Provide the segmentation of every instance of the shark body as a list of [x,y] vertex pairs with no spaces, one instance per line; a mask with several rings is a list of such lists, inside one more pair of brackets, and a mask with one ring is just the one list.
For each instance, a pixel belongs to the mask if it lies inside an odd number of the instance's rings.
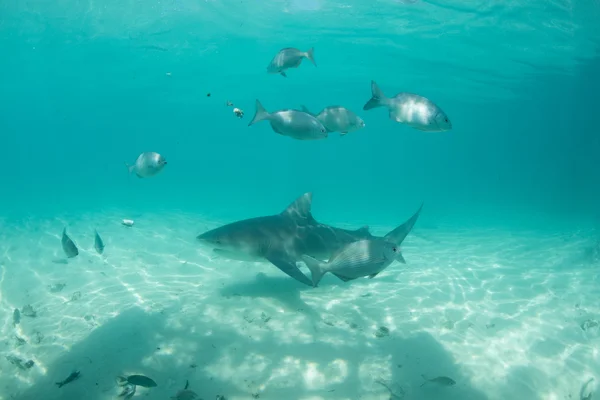
[[[212,248],[214,252],[226,258],[247,261],[268,261],[293,278],[309,286],[313,286],[312,282],[295,264],[302,259],[303,254],[319,259],[328,259],[343,247],[358,240],[378,238],[384,239],[400,245],[414,225],[421,211],[423,204],[411,218],[387,234],[383,238],[371,235],[367,226],[354,230],[348,230],[320,223],[313,218],[311,211],[312,193],[305,193],[293,202],[282,212],[278,214],[241,220],[210,230],[197,236],[199,241]],[[405,263],[402,253],[398,251],[397,261]],[[351,279],[336,275],[340,279],[346,281]]]

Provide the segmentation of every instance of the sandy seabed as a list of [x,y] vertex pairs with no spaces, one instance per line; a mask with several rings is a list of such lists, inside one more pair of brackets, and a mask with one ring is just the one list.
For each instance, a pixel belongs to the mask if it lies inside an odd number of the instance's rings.
[[[118,399],[117,375],[144,374],[156,381],[157,388],[139,388],[133,399],[169,399],[188,383],[200,399],[213,400],[219,395],[228,400],[255,399],[275,400],[492,399],[578,399],[593,391],[600,376],[600,249],[595,232],[478,230],[429,229],[416,227],[402,246],[407,265],[395,263],[377,277],[345,283],[328,274],[316,289],[298,283],[269,264],[220,259],[196,243],[195,236],[228,221],[211,221],[189,213],[137,214],[133,228],[122,226],[123,212],[104,213],[0,223],[0,400],[91,400]],[[60,245],[63,226],[80,248],[79,256],[66,262]],[[30,304],[36,317],[22,315],[20,324],[13,325],[13,310]],[[98,230],[106,245],[103,256],[94,251],[94,229]],[[449,387],[426,382],[423,378],[451,377],[457,384]],[[82,378],[59,389],[56,384],[77,369]],[[10,362],[8,356],[35,363],[25,370]],[[371,227],[373,234],[383,234],[394,227]]]

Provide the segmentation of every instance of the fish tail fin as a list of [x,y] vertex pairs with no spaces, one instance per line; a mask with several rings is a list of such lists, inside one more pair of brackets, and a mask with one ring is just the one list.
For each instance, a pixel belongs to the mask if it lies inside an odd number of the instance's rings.
[[63,386],[62,382],[58,382],[54,383],[59,387],[57,388],[61,388]]
[[303,112],[313,116],[315,115],[311,112],[309,110],[306,106],[302,105],[301,104],[301,109]]
[[319,283],[323,276],[327,271],[323,267],[323,263],[316,259],[307,255],[302,255],[301,257],[311,272],[313,287],[317,287],[318,283]]
[[317,65],[314,58],[314,48],[310,48],[306,53],[306,58],[310,60],[314,65],[316,67]]
[[[410,232],[417,220],[423,207],[424,203],[421,203],[419,209],[414,213],[412,217],[402,224],[386,234],[385,238],[399,246]],[[396,255],[396,260],[404,264],[407,264],[401,252],[399,251],[397,257]]]
[[389,100],[383,93],[375,81],[371,81],[372,98],[363,106],[363,110],[368,110],[379,107],[384,106],[388,104]]
[[124,163],[130,174],[134,171],[135,165],[130,165],[126,162]]
[[423,374],[421,374],[421,376],[424,380],[424,382],[419,386],[421,387],[428,383],[429,381],[425,375]]
[[256,106],[255,114],[253,118],[248,125],[249,126],[261,121],[267,119],[271,116],[270,115],[262,105],[258,99],[256,101]]

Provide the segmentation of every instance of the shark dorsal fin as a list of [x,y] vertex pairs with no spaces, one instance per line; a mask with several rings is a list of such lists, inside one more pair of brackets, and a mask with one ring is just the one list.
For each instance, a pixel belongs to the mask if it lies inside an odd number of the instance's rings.
[[312,192],[307,192],[298,198],[287,207],[282,213],[282,214],[290,216],[296,218],[301,218],[303,219],[312,218],[311,210],[312,202]]
[[364,234],[369,234],[369,227],[370,226],[366,225],[358,229],[354,232]]

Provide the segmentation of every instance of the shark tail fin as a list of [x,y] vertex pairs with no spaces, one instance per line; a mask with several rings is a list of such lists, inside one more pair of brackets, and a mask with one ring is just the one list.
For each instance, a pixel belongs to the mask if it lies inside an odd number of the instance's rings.
[[388,104],[389,100],[383,93],[375,81],[371,81],[372,98],[363,106],[363,110],[368,110],[379,107],[384,106]]
[[258,99],[256,101],[256,109],[255,114],[253,118],[248,125],[249,126],[261,121],[267,119],[271,116],[270,115],[262,105]]
[[[399,246],[410,232],[417,220],[423,207],[424,203],[423,202],[419,208],[411,218],[385,235],[385,238],[395,243]],[[402,254],[400,252],[396,258],[397,262],[398,261],[405,264],[406,262]]]
[[311,272],[312,277],[313,287],[317,287],[318,284],[327,270],[323,268],[324,263],[314,258],[307,255],[302,255],[301,257]]
[[315,67],[317,66],[317,65],[314,58],[314,48],[310,48],[306,53],[306,58],[312,62]]

